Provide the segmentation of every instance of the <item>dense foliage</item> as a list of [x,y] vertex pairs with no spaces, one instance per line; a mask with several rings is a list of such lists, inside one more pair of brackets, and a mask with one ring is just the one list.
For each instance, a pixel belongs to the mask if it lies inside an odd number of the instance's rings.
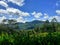
[[35,31],[30,31],[32,32],[28,31],[28,32],[20,31],[20,33],[16,33],[12,34],[4,33],[0,34],[0,45],[60,45],[60,31],[58,34],[57,32],[53,33],[37,33],[39,34],[35,33],[33,32]]
[[6,20],[5,21],[4,19],[2,24],[0,24],[0,45],[60,45],[60,31],[59,33],[60,29],[60,25],[55,18],[51,20],[53,21],[49,22],[48,20],[45,21],[43,25],[41,25],[41,27],[36,25],[34,28],[35,29],[29,30],[18,30],[19,26],[17,25],[16,21],[12,20],[8,20],[8,24],[4,24],[4,23]]

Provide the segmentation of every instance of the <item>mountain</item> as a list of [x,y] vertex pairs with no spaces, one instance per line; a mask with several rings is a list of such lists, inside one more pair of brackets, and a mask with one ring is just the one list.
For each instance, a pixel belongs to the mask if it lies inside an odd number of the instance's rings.
[[33,29],[37,26],[40,26],[41,28],[41,26],[44,22],[45,21],[34,20],[34,21],[23,23],[18,23],[20,31],[21,30],[28,30]]

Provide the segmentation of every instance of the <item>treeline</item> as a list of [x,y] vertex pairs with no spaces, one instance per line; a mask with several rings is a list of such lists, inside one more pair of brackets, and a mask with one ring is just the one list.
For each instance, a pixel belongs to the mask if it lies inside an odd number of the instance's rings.
[[55,32],[60,31],[60,24],[57,20],[56,18],[53,18],[50,23],[49,20],[46,20],[42,26],[41,24],[41,27],[38,26],[33,29],[37,32]]
[[[44,23],[43,24],[39,26],[39,25],[36,26],[35,24],[35,27],[31,30],[34,30],[36,32],[53,32],[60,31],[60,24],[57,20],[56,18],[53,18],[50,23],[49,20],[44,21]],[[12,20],[4,19],[0,25],[0,32],[3,31],[5,31],[10,32],[11,30],[11,32],[16,30],[19,31],[20,30],[19,25],[16,20]]]

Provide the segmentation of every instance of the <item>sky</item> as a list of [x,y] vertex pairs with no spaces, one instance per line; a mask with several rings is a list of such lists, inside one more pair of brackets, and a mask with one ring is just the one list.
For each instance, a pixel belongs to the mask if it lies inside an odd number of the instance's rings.
[[23,22],[24,23],[28,21],[29,22],[35,20],[43,20],[41,21],[49,20],[50,21],[54,18],[56,18],[60,23],[60,0],[0,0],[0,22],[2,22],[2,20],[7,19],[14,19],[18,21],[16,22]]

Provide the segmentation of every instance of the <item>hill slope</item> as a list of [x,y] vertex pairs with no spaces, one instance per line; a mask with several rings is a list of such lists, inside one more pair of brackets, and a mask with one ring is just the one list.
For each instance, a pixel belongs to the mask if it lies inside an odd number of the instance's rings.
[[20,30],[27,30],[32,29],[37,26],[41,26],[44,22],[45,21],[34,20],[34,21],[23,23],[18,23]]

